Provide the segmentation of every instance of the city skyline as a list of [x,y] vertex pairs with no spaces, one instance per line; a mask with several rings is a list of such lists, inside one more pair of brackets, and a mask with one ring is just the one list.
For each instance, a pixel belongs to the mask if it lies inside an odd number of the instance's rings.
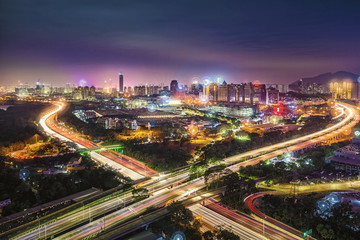
[[289,3],[282,1],[268,3],[264,1],[220,4],[216,1],[171,3],[160,1],[154,4],[108,1],[104,4],[93,1],[71,3],[63,0],[55,5],[40,1],[28,3],[24,1],[2,1],[0,63],[0,81],[2,85],[16,85],[16,81],[29,82],[40,80],[60,87],[68,82],[76,83],[84,78],[90,85],[101,86],[105,80],[112,79],[115,83],[119,70],[126,75],[125,85],[131,85],[169,83],[173,78],[184,84],[190,84],[192,78],[221,75],[228,82],[248,82],[257,80],[263,83],[291,83],[302,77],[314,76],[325,72],[348,71],[356,73],[360,72],[357,62],[359,55],[357,44],[359,40],[357,10],[358,2],[350,1],[345,4],[338,1],[331,1],[324,4],[319,2],[307,1],[299,3]]
[[163,239],[219,240],[358,239],[360,234],[360,35],[359,0],[306,0],[300,1],[270,0],[184,0],[180,1],[82,0],[0,0],[0,172],[0,239]]

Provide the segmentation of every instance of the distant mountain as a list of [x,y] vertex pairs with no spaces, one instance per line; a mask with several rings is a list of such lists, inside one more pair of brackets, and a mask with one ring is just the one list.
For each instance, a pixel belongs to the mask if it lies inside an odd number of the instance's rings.
[[[332,80],[337,79],[337,80],[350,79],[354,82],[357,82],[360,76],[360,75],[349,72],[343,71],[337,71],[339,72],[332,73],[330,72],[321,74],[317,76],[313,77],[306,77],[302,78],[303,84],[310,83],[316,83],[320,85],[327,84],[331,82]],[[299,90],[299,88],[300,80],[297,80],[289,85],[290,90],[295,90],[295,91]]]

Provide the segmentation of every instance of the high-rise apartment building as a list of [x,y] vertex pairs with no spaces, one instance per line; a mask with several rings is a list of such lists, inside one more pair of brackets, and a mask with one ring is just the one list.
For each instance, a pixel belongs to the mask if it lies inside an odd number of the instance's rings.
[[220,102],[229,102],[229,85],[227,85],[226,83],[218,86],[217,97],[217,101]]
[[266,102],[266,88],[265,84],[252,84],[252,103],[263,104],[267,103]]
[[275,88],[271,87],[266,90],[266,104],[278,104],[279,102],[279,90]]
[[144,96],[148,95],[146,93],[146,86],[135,86],[134,89],[134,95],[137,96]]

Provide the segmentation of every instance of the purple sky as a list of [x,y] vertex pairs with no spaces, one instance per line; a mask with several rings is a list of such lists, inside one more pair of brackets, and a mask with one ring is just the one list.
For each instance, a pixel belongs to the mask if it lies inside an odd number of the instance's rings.
[[83,78],[91,85],[101,86],[111,78],[114,86],[118,77],[118,72],[123,72],[126,85],[170,83],[171,79],[178,79],[180,83],[189,84],[193,77],[215,76],[220,75],[228,82],[241,82],[258,80],[264,83],[290,83],[302,77],[318,75],[322,73],[342,70],[360,73],[360,32],[359,1],[322,1],[318,0],[288,1],[273,0],[231,1],[172,1],[64,0],[59,1],[39,0],[0,0],[0,85],[15,85],[18,80],[24,83],[34,84],[39,77],[42,82],[60,86],[68,82],[77,83]]

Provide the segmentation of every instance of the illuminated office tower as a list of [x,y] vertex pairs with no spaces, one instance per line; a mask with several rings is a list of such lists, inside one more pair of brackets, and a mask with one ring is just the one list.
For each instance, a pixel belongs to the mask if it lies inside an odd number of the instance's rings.
[[177,80],[172,80],[170,86],[170,96],[173,97],[177,97],[178,95],[179,87],[178,89],[178,84]]
[[119,92],[122,93],[123,93],[124,87],[123,75],[120,71],[119,76]]

